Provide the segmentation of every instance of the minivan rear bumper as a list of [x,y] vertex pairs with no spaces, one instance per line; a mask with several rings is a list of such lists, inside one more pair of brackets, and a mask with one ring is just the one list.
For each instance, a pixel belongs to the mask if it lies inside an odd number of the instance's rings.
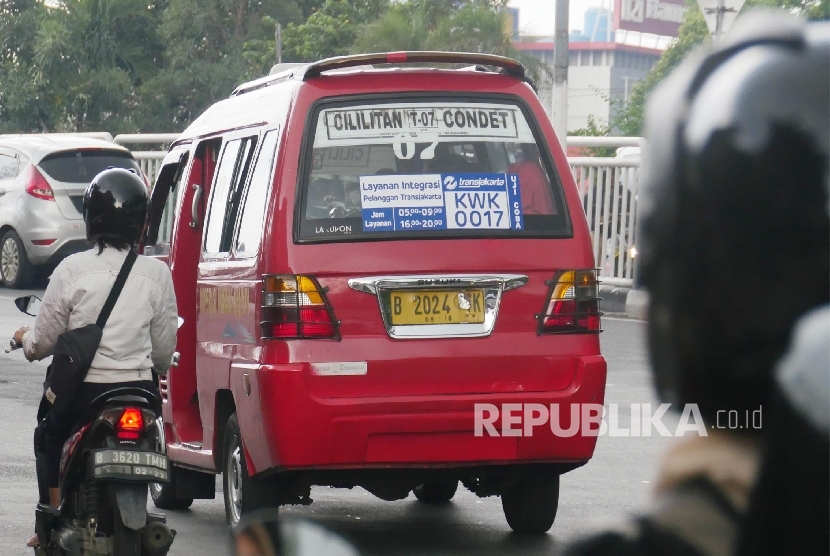
[[[540,404],[547,408],[556,403],[561,416],[557,424],[568,430],[572,404],[603,404],[607,367],[603,355],[575,357],[576,371],[571,386],[560,391],[483,394],[465,394],[369,398],[316,398],[308,394],[304,365],[262,365],[253,370],[251,395],[259,397],[261,415],[241,416],[243,440],[254,474],[281,470],[371,468],[442,467],[540,462],[585,462],[592,456],[597,440],[596,433],[584,435],[581,427],[575,435],[554,434],[549,422],[532,427],[528,436],[523,434],[523,413],[529,409],[528,405],[505,408],[503,404]],[[494,422],[495,436],[482,426],[480,435],[475,434],[476,404],[489,404],[479,408],[479,416],[486,417],[494,406],[501,411],[510,409],[507,426],[509,436],[505,436],[501,416]]]

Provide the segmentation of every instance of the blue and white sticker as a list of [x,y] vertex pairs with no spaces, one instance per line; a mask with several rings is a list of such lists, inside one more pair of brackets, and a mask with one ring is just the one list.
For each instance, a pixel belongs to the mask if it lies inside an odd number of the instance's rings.
[[360,190],[364,232],[422,231],[455,229],[460,230],[482,230],[491,229],[524,230],[518,175],[512,174],[477,173],[404,175],[360,176]]

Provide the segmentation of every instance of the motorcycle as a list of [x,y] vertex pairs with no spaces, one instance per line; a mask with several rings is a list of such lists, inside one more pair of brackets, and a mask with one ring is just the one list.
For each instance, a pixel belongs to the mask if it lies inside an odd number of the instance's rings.
[[[94,400],[85,416],[77,422],[63,448],[60,465],[60,506],[50,506],[46,477],[45,457],[37,432],[35,436],[36,465],[40,499],[36,511],[36,532],[40,543],[35,549],[36,556],[166,556],[177,532],[167,527],[165,515],[147,511],[148,486],[152,483],[165,483],[169,481],[170,464],[167,458],[160,399],[152,392],[136,388],[116,388]],[[15,305],[24,313],[35,316],[41,301],[35,295],[15,299]],[[11,340],[7,353],[21,347]]]

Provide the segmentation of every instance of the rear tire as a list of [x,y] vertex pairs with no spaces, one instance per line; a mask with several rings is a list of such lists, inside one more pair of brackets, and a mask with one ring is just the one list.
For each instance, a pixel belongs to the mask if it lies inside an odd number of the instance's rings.
[[0,241],[0,277],[5,287],[13,289],[21,289],[26,287],[30,284],[33,274],[34,268],[28,258],[22,241],[18,234],[13,230],[9,230],[4,235]]
[[141,532],[133,530],[125,526],[117,508],[113,507],[112,511],[115,515],[113,517],[113,554],[119,556],[141,556]]
[[226,517],[229,528],[233,530],[237,527],[242,516],[251,511],[264,508],[279,508],[278,493],[274,482],[253,479],[248,474],[246,461],[237,416],[235,412],[227,422],[224,446],[223,483],[223,493]]
[[183,510],[188,508],[193,504],[194,498],[178,498],[176,495],[176,478],[177,472],[175,466],[171,466],[169,472],[169,483],[151,483],[149,489],[155,507],[166,510]]
[[504,490],[501,496],[503,509],[507,522],[514,532],[527,534],[544,534],[552,527],[558,509],[559,491],[560,480],[559,475],[548,469],[530,469],[522,476],[516,484]]
[[446,504],[452,499],[457,490],[458,484],[457,479],[436,478],[427,481],[413,490],[414,495],[420,502],[433,505]]

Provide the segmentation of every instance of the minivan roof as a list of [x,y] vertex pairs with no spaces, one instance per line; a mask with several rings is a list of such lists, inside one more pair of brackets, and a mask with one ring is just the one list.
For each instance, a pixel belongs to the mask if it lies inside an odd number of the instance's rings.
[[[298,65],[241,85],[234,90],[230,97],[214,104],[203,113],[187,128],[173,145],[186,143],[194,138],[206,136],[222,131],[261,125],[273,119],[276,97],[292,98],[302,86],[325,72],[326,77],[336,75],[346,77],[362,73],[382,76],[419,73],[435,74],[439,72],[451,79],[455,77],[460,78],[476,73],[481,78],[486,78],[488,74],[502,78],[509,77],[533,85],[525,74],[525,68],[517,61],[504,57],[486,54],[441,52],[392,52],[388,53],[335,57],[311,64]],[[447,69],[421,66],[401,68],[397,66],[410,63],[433,63],[474,64],[460,69]],[[393,67],[374,68],[371,64],[393,64]],[[487,66],[497,67],[498,71],[493,72]]]
[[230,96],[237,96],[288,79],[296,79],[302,81],[317,77],[326,72],[348,69],[374,69],[373,64],[422,64],[426,63],[455,64],[472,64],[473,69],[479,71],[489,71],[488,66],[497,67],[497,73],[507,74],[522,80],[529,81],[524,66],[514,59],[491,54],[435,51],[402,51],[394,52],[363,54],[334,57],[308,64],[284,64],[273,67],[270,75],[241,85],[232,92]]

